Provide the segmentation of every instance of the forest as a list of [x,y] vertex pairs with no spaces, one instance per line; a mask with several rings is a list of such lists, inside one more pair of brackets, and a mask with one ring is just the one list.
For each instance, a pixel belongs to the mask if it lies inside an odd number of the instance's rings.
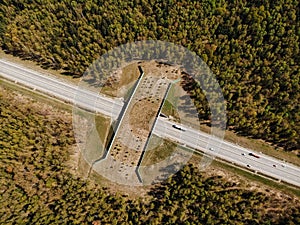
[[[80,76],[95,59],[114,47],[130,42],[149,39],[167,41],[186,47],[200,56],[207,64],[216,76],[222,89],[227,102],[228,118],[227,127],[242,135],[265,140],[288,151],[299,150],[300,146],[299,133],[300,133],[299,84],[300,73],[299,66],[299,22],[299,0],[256,0],[252,1],[242,0],[229,1],[221,0],[129,0],[125,1],[103,0],[63,0],[58,2],[54,0],[2,0],[0,7],[0,46],[7,53],[37,62],[45,68],[63,69],[65,74],[76,77]],[[209,118],[209,109],[205,106],[205,99],[200,89],[195,87],[190,92],[199,110],[199,117],[205,120]]]
[[0,175],[0,224],[91,224],[95,225],[104,224],[231,224],[252,224],[265,225],[274,224],[291,225],[300,223],[300,202],[296,197],[273,189],[266,189],[257,190],[252,186],[248,187],[240,181],[230,181],[226,178],[219,175],[212,175],[206,176],[190,163],[175,175],[163,183],[155,186],[149,186],[146,196],[134,197],[122,192],[122,186],[119,191],[111,192],[110,187],[81,178],[72,168],[70,159],[74,153],[74,139],[72,125],[71,113],[34,100],[17,92],[13,92],[5,87],[0,86]]
[[[93,60],[114,47],[129,42],[147,39],[169,41],[184,46],[198,54],[208,65],[216,76],[220,84],[227,102],[228,118],[227,127],[239,133],[250,137],[263,139],[287,150],[298,150],[300,146],[299,81],[300,74],[299,65],[299,2],[295,0],[272,0],[254,1],[238,0],[234,1],[216,0],[189,1],[183,0],[150,0],[110,1],[96,0],[80,1],[64,0],[59,2],[52,0],[3,0],[0,6],[0,45],[5,52],[30,60],[34,60],[46,68],[64,69],[65,73],[74,76],[81,76]],[[209,119],[209,109],[200,105],[205,105],[205,99],[199,88],[195,88],[191,92],[199,109],[200,118]]]

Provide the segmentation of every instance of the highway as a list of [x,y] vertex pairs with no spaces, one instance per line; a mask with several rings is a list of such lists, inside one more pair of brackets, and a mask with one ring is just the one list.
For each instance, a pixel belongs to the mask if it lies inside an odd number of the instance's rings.
[[[165,118],[159,117],[153,131],[158,136],[172,140],[180,144],[206,153],[210,155],[249,169],[285,182],[300,187],[300,168],[296,166],[284,162],[269,156],[264,155],[228,142],[224,141],[200,131],[195,130],[189,127],[185,127],[183,131],[173,127],[174,123]],[[12,81],[18,83],[49,95],[77,105],[82,108],[103,114],[117,119],[124,103],[119,99],[112,99],[91,91],[92,90],[79,89],[76,85],[67,83],[63,81],[45,74],[40,73],[0,58],[0,76]],[[260,158],[249,155],[250,151]],[[183,127],[183,126],[179,124],[177,125]]]
[[94,112],[98,112],[108,116],[112,116],[116,119],[123,106],[123,102],[119,99],[113,99],[105,97],[101,95],[90,90],[83,89],[73,84],[66,83],[66,82],[50,76],[46,74],[42,74],[32,70],[16,64],[0,59],[0,73],[3,77],[12,81],[23,85],[68,102],[75,104],[80,107]]
[[[264,175],[298,186],[300,186],[300,168],[291,164],[279,160],[269,156],[242,147],[220,139],[216,137],[211,137],[208,133],[200,132],[192,128],[178,124],[176,124],[184,129],[184,131],[177,129],[172,126],[177,123],[175,123],[165,118],[160,117],[157,122],[153,131],[153,133],[160,137],[172,140],[178,143],[205,153],[213,157],[217,157],[240,166],[245,167]],[[249,153],[253,153],[260,158],[258,158],[249,155]]]

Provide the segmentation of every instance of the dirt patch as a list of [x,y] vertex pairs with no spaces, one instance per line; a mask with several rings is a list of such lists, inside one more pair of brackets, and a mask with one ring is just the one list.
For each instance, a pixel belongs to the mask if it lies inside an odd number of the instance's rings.
[[145,61],[140,63],[140,67],[141,65],[145,74],[151,74],[155,76],[163,77],[163,76],[171,80],[175,80],[181,77],[181,71],[180,66],[176,65],[170,65],[166,63],[162,62],[154,61],[156,60],[153,60],[149,61]]
[[149,134],[151,128],[150,124],[151,120],[153,120],[156,114],[159,107],[159,103],[155,102],[148,98],[149,99],[142,99],[135,104],[132,109],[130,113],[130,126],[132,130],[132,132],[136,134],[137,135],[142,135],[144,136]]
[[116,160],[127,166],[128,166],[132,167],[136,165],[140,157],[140,152],[134,151],[131,147],[127,145],[122,143],[120,140],[116,140],[113,149],[111,149],[111,156]]
[[134,61],[129,64],[125,65],[122,69],[117,70],[112,73],[105,83],[104,87],[101,89],[101,93],[114,97],[125,97],[127,92],[134,84],[140,75],[140,71],[138,70],[138,66],[141,66],[146,76],[149,74],[152,76],[165,77],[171,80],[175,80],[181,77],[181,72],[179,66],[172,66],[162,63],[160,63],[154,60],[149,61],[145,61],[139,62]]
[[[116,179],[119,174],[125,175],[118,178],[118,182],[136,182],[138,178],[136,174],[134,176],[135,170],[134,169],[138,166],[146,146],[148,137],[157,114],[163,101],[164,97],[169,90],[171,82],[180,75],[180,73],[176,74],[173,67],[170,71],[166,70],[167,66],[163,64],[159,64],[154,61],[150,62],[141,62],[140,67],[144,72],[140,78],[135,83],[135,89],[130,90],[133,94],[128,96],[128,102],[120,123],[110,146],[108,155],[104,160],[97,162],[94,166],[95,171],[106,171],[108,174],[111,169],[118,173],[110,179]],[[110,83],[110,89],[119,87],[119,89],[126,86],[124,78],[122,78],[124,69],[121,74],[120,72],[114,74],[113,82]],[[127,79],[130,79],[134,78],[134,72],[130,71]],[[135,71],[139,65],[133,64],[125,68],[127,69],[136,66]],[[144,66],[146,66],[147,70],[144,70]]]
[[113,142],[109,151],[110,151],[111,156],[125,164],[132,166],[137,166],[141,155],[152,127],[155,117],[163,100],[165,94],[171,81],[164,76],[156,71],[157,73],[152,72],[148,74],[145,72],[138,82],[138,85],[134,91],[134,93],[131,97],[121,123],[118,129]]
[[[217,191],[221,191],[233,189],[238,189],[258,192],[268,196],[272,203],[272,207],[265,208],[263,213],[272,213],[276,214],[289,209],[289,207],[294,206],[300,204],[299,198],[295,196],[288,194],[266,185],[264,185],[258,182],[250,181],[239,175],[234,174],[234,173],[220,167],[212,165],[203,172],[201,174],[204,178],[219,177],[225,182],[223,183],[230,182],[233,186],[228,187],[225,189],[215,190]],[[95,173],[91,175],[94,182],[99,183],[109,192],[113,194],[120,194],[129,198],[130,199],[143,199],[143,201],[148,202],[151,198],[149,191],[156,187],[156,188],[160,188],[161,184],[158,184],[146,186],[141,186],[137,187],[133,186],[121,185],[110,181]],[[198,160],[193,157],[190,162],[197,167]]]
[[[284,210],[288,210],[291,205],[299,204],[299,200],[292,196],[283,192],[274,189],[268,186],[258,183],[246,180],[242,177],[227,171],[227,170],[214,167],[211,167],[202,174],[207,177],[212,176],[222,176],[225,181],[229,181],[233,182],[238,185],[249,190],[253,190],[261,192],[267,195],[272,202],[272,207],[265,208],[265,213],[272,214],[276,215]],[[42,104],[38,103],[27,97],[17,93],[12,99],[10,96],[10,104],[17,105],[23,105],[27,107],[38,109],[38,113],[41,115],[51,115],[51,118],[58,119],[62,122],[71,120],[70,113],[66,113],[62,111],[56,109],[49,105]],[[103,179],[100,183],[105,187],[106,187],[109,192],[114,193],[120,193],[132,199],[141,198],[145,199],[143,201],[148,201],[149,197],[148,193],[152,186],[140,187],[135,187],[117,184]],[[73,154],[70,161],[71,165],[77,165],[77,158],[80,152],[76,151],[75,146],[72,146],[71,154]],[[1,98],[7,98],[7,94],[5,90],[0,87]],[[75,167],[69,171],[76,173]]]
[[142,199],[142,201],[147,202],[151,199],[150,195],[148,194],[151,189],[158,185],[140,186],[136,186],[122,185],[111,181],[107,179],[95,172],[92,172],[90,177],[92,182],[96,184],[101,184],[101,185],[105,190],[111,194],[116,194],[120,195],[125,196],[129,199],[135,200],[138,199]]
[[137,62],[134,62],[127,65],[121,69],[114,71],[106,81],[104,86],[101,90],[101,93],[114,97],[125,97],[127,90],[131,88],[130,87],[134,85],[135,81],[137,80],[140,75],[138,68]]

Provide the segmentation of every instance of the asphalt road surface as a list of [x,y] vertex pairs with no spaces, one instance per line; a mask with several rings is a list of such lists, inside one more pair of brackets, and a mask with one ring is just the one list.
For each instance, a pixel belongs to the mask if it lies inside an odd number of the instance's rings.
[[[153,133],[160,137],[169,139],[184,145],[184,146],[201,151],[212,157],[217,157],[240,166],[248,168],[254,171],[286,182],[300,187],[300,168],[291,164],[287,163],[266,155],[242,147],[209,135],[209,134],[195,130],[195,129],[178,124],[183,130],[180,130],[173,127],[175,123],[165,118],[160,117],[157,122],[153,131]],[[255,156],[248,154],[250,153],[254,154]]]
[[[179,124],[176,125],[185,129],[181,130],[174,127],[174,123],[165,118],[158,118],[153,132],[157,135],[174,141],[180,144],[206,153],[213,157],[217,157],[257,172],[300,187],[300,168],[296,166],[284,162],[274,158],[239,146],[219,139],[218,138]],[[33,89],[69,102],[83,108],[109,116],[117,118],[124,103],[119,99],[114,99],[103,96],[90,90],[80,89],[74,84],[70,84],[56,78],[32,70],[16,64],[0,59],[0,76]],[[249,155],[251,152],[260,158]]]
[[101,113],[112,117],[116,116],[117,117],[124,103],[119,99],[114,99],[105,97],[101,95],[90,90],[79,88],[76,85],[67,83],[63,81],[45,74],[42,74],[19,65],[0,59],[0,73],[3,77],[12,81],[42,92],[71,103],[76,105],[82,108]]

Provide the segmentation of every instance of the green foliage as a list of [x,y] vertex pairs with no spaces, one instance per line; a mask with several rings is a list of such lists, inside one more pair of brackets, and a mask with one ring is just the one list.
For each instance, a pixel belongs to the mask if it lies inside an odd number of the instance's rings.
[[0,191],[0,224],[7,224],[298,224],[300,220],[300,205],[290,197],[279,199],[276,195],[268,196],[264,193],[247,190],[243,187],[220,177],[204,177],[191,165],[185,166],[180,172],[160,186],[153,187],[146,201],[140,200],[131,200],[118,194],[113,195],[104,188],[77,177],[72,173],[67,165],[74,142],[70,115],[47,106],[33,101],[18,94],[9,92],[0,87]]
[[[159,189],[155,189],[152,194],[158,198],[155,204],[158,210],[163,207],[164,213],[162,220],[164,224],[252,224],[284,224],[284,217],[277,217],[271,218],[270,214],[281,213],[278,211],[268,212],[268,207],[272,208],[277,200],[260,192],[255,192],[242,188],[234,183],[225,180],[220,177],[212,177],[204,178],[193,165],[188,165],[171,178]],[[299,219],[298,215],[289,222],[294,225]],[[286,206],[281,205],[283,211],[288,210],[284,209]],[[293,208],[289,213],[295,212]]]
[[[288,150],[299,149],[300,145],[299,136],[300,131],[299,118],[299,79],[300,75],[299,64],[299,4],[297,0],[277,1],[270,0],[258,1],[226,1],[222,0],[210,1],[206,0],[196,1],[175,0],[109,1],[96,0],[84,1],[63,0],[58,2],[53,0],[24,1],[6,0],[0,7],[0,42],[4,50],[24,58],[37,61],[45,67],[61,68],[74,76],[80,76],[95,58],[116,46],[129,42],[147,39],[156,39],[170,41],[187,47],[202,57],[216,75],[223,90],[224,96],[227,101],[228,117],[228,126],[243,134],[257,138],[261,138],[283,147]],[[200,117],[207,120],[209,116],[209,109],[205,105],[205,100],[201,91],[194,90],[192,94],[199,109]]]

